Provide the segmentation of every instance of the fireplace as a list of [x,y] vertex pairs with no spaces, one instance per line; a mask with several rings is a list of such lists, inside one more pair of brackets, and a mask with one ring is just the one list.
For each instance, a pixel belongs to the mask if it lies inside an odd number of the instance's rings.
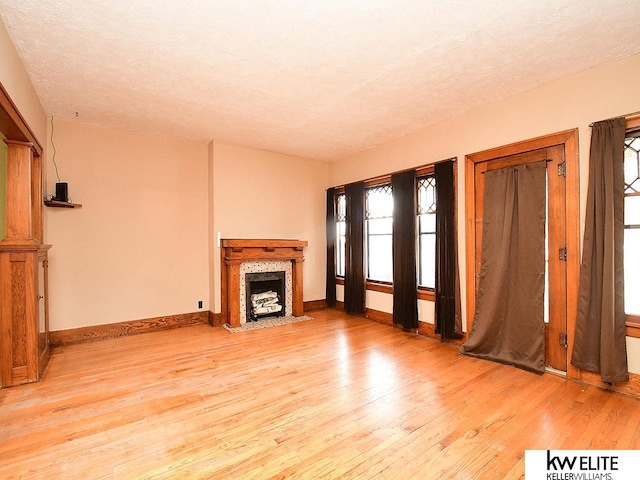
[[237,327],[246,322],[252,320],[251,305],[251,294],[247,288],[247,274],[272,274],[276,272],[284,272],[283,287],[283,293],[276,292],[282,303],[282,316],[302,316],[304,312],[302,292],[303,286],[303,250],[307,245],[307,241],[293,240],[224,239],[221,242],[221,311],[223,322],[232,327]]
[[272,317],[285,316],[286,309],[285,282],[285,271],[280,271],[276,272],[245,273],[246,305],[246,321],[256,321],[266,317]]

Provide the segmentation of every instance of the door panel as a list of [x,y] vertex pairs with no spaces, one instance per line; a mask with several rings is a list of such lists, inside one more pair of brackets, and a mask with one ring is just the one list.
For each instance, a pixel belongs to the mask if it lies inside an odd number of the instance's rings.
[[484,172],[516,165],[547,161],[548,209],[548,230],[547,234],[549,253],[548,277],[549,285],[549,322],[546,326],[545,351],[546,365],[560,371],[567,371],[567,349],[560,343],[561,335],[566,336],[567,329],[566,308],[566,261],[560,259],[559,250],[566,247],[565,176],[558,176],[558,166],[564,163],[564,147],[559,145],[527,152],[492,159],[476,163],[474,167],[475,198],[474,200],[475,210],[474,214],[475,224],[474,280],[476,296],[478,290],[482,245],[482,227],[484,208]]

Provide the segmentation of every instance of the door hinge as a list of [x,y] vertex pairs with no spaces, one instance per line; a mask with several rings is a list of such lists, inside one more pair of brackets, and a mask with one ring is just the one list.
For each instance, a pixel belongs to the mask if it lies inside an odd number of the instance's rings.
[[566,348],[568,347],[568,340],[567,333],[560,333],[559,336],[559,342],[561,347]]
[[566,177],[566,162],[563,162],[557,165],[557,175],[560,176]]
[[567,261],[567,248],[565,247],[559,249],[559,260],[562,261]]

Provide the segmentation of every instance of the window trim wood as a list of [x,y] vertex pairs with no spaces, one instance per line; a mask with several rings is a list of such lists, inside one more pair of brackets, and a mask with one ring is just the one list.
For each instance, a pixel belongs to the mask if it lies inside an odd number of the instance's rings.
[[[451,157],[446,159],[428,164],[424,164],[414,168],[416,172],[416,179],[435,175],[435,164],[446,161],[450,161],[457,162],[457,157]],[[365,279],[365,288],[369,291],[375,291],[389,294],[393,294],[393,286],[392,282],[387,282]],[[391,183],[391,177],[393,174],[408,170],[404,169],[388,174],[381,175],[363,180],[365,184],[365,188],[369,188]],[[435,302],[435,290],[428,287],[422,286],[417,286],[417,299]],[[333,187],[335,196],[345,193],[345,185],[341,185]],[[344,277],[336,275],[335,279],[336,285],[340,285],[344,286]]]
[[[579,215],[579,191],[580,185],[578,153],[578,130],[577,128],[510,144],[466,155],[465,162],[466,262],[466,275],[460,280],[466,283],[466,329],[468,333],[471,329],[476,308],[475,283],[476,234],[475,209],[475,197],[476,193],[475,176],[475,164],[498,158],[540,149],[563,145],[565,150],[566,174],[566,245],[568,253],[567,262],[567,285],[572,287],[567,288],[566,306],[567,318],[568,350],[572,352],[575,335],[575,328],[577,307],[581,249]],[[576,379],[580,378],[580,371],[568,361],[567,370],[568,378]]]
[[[626,325],[626,335],[630,337],[640,338],[640,315],[626,314],[625,327]],[[640,116],[635,118],[631,118],[626,120],[626,133],[638,130],[640,127]]]

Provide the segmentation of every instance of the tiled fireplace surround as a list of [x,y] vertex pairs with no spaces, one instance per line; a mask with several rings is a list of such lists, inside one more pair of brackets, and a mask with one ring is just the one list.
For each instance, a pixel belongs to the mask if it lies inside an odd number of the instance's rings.
[[246,316],[242,300],[246,300],[244,293],[244,274],[260,271],[286,271],[285,286],[287,301],[287,315],[303,316],[303,250],[309,242],[297,240],[235,239],[223,239],[221,243],[221,305],[222,321],[232,327],[237,327],[244,323]]

